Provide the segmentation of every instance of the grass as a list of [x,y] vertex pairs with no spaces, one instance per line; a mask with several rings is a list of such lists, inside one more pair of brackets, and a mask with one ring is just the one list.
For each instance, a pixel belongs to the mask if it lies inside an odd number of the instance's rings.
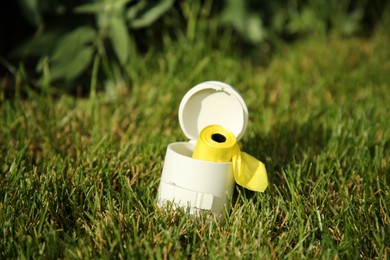
[[[119,85],[106,93],[101,93],[89,99],[80,99],[63,95],[58,98],[30,93],[27,99],[2,100],[0,107],[0,258],[7,258],[58,258],[112,258],[183,258],[236,258],[386,258],[390,257],[389,190],[390,102],[390,62],[389,35],[380,31],[368,39],[344,38],[311,39],[280,47],[276,54],[265,66],[258,56],[247,56],[220,50],[204,50],[201,44],[173,45],[163,53],[153,53],[135,61],[132,89]],[[194,84],[211,79],[224,81],[236,87],[249,106],[249,125],[241,144],[243,150],[262,160],[267,166],[270,184],[265,193],[252,193],[238,186],[224,225],[218,225],[215,219],[203,216],[197,219],[190,218],[182,211],[161,211],[155,203],[166,147],[171,142],[186,140],[177,120],[177,110],[182,97]]]

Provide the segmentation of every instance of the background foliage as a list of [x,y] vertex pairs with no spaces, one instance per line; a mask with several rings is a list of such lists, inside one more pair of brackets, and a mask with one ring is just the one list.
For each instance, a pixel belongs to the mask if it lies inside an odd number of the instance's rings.
[[20,0],[15,3],[2,2],[3,27],[0,32],[1,39],[8,39],[0,44],[2,88],[10,88],[16,78],[26,81],[28,86],[37,88],[45,78],[47,84],[61,89],[87,91],[91,88],[90,77],[95,76],[97,87],[111,87],[125,82],[130,85],[137,66],[137,55],[143,55],[151,51],[159,51],[173,42],[190,43],[194,41],[202,41],[205,45],[220,48],[219,36],[229,34],[238,44],[243,44],[247,48],[251,46],[261,44],[265,45],[264,50],[272,49],[282,42],[294,40],[313,34],[322,37],[332,34],[336,34],[345,36],[370,34],[375,25],[381,22],[388,12],[388,4],[383,0],[370,1],[366,0],[353,1],[345,0],[317,1],[313,0],[299,1],[252,1],[228,0],[222,1],[126,0],[88,0],[82,4],[78,1],[54,1]]

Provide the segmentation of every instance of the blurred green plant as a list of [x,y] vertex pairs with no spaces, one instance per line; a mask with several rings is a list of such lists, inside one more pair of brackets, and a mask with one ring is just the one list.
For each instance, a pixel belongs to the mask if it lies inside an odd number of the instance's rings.
[[253,44],[257,44],[266,40],[277,40],[281,38],[287,38],[296,37],[309,34],[324,35],[331,33],[335,33],[341,36],[349,36],[361,33],[365,30],[370,29],[364,26],[370,26],[375,22],[380,20],[384,9],[388,7],[387,1],[381,0],[376,0],[372,1],[366,0],[332,0],[324,1],[312,0],[278,1],[248,0],[244,1],[238,0],[225,0],[222,10],[221,15],[222,22],[226,25],[231,26],[247,41]]
[[[50,70],[50,81],[63,80],[67,83],[71,83],[91,67],[96,56],[103,60],[106,72],[118,63],[119,67],[123,66],[128,62],[131,52],[131,34],[128,30],[146,27],[153,23],[172,7],[174,0],[153,1],[149,0],[104,0],[90,1],[81,5],[76,5],[71,1],[66,3],[45,1],[27,0],[21,0],[20,3],[26,16],[37,29],[37,33],[33,39],[19,49],[19,54],[26,56],[36,56],[40,58],[36,68],[37,72],[41,74],[43,70],[43,63],[48,57]],[[44,14],[49,11],[56,15],[63,16],[74,21],[69,20],[51,27],[45,30]],[[113,51],[117,62],[113,62],[110,56]]]
[[[331,34],[347,36],[368,32],[388,13],[389,5],[386,0],[331,0],[327,1],[309,0],[280,1],[248,0],[225,0],[221,1],[205,0],[186,1],[164,0],[88,0],[83,3],[73,0],[18,0],[20,10],[24,17],[34,28],[33,37],[24,44],[13,49],[16,58],[10,61],[10,55],[0,53],[0,65],[16,77],[17,66],[22,66],[28,76],[22,78],[40,78],[34,84],[39,87],[44,80],[44,85],[76,87],[80,85],[84,92],[89,87],[95,91],[101,83],[100,79],[104,78],[106,87],[126,83],[136,76],[137,56],[142,50],[155,50],[160,42],[165,47],[179,40],[179,46],[186,47],[199,41],[206,47],[220,48],[227,52],[241,47],[231,41],[256,46],[260,43],[274,44],[311,35],[324,36]],[[36,74],[31,76],[32,67]]]

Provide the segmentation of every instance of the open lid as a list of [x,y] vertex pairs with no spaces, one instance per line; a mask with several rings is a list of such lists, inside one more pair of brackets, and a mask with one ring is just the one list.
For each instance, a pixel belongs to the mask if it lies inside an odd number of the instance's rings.
[[186,93],[180,104],[178,117],[182,129],[187,138],[191,140],[197,140],[202,129],[209,125],[219,125],[230,130],[235,135],[238,141],[242,137],[247,127],[248,115],[248,110],[244,101],[238,92],[229,85],[222,82],[214,81],[206,81],[195,86]]

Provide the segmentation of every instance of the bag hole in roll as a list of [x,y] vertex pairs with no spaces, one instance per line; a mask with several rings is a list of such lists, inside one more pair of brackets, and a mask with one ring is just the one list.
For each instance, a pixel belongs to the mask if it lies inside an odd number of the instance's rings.
[[224,135],[217,133],[213,134],[212,133],[211,139],[216,142],[221,143],[227,142],[226,141],[226,137]]

